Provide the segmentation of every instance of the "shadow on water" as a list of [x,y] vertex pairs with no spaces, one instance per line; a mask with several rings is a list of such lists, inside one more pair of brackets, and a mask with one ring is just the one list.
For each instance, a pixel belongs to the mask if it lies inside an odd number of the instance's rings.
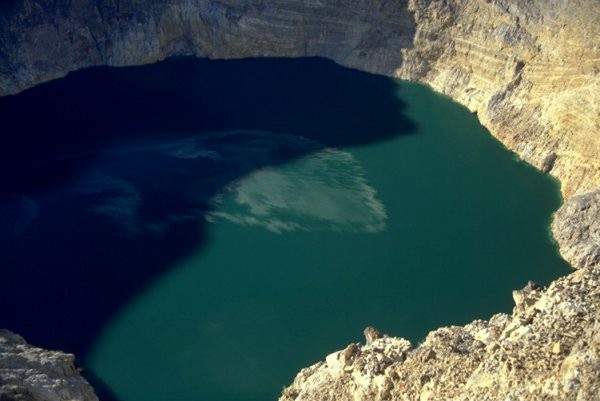
[[[136,202],[137,190],[144,190],[144,203],[133,218],[154,221],[188,213],[190,201],[182,193],[168,190],[186,179],[185,173],[177,180],[170,176],[179,166],[160,154],[150,165],[137,165],[136,154],[117,162],[104,160],[106,150],[135,144],[194,137],[209,132],[241,129],[302,136],[311,140],[311,147],[283,147],[275,158],[249,160],[225,171],[215,171],[209,157],[194,161],[195,174],[206,175],[202,198],[204,210],[211,208],[208,200],[229,183],[263,165],[283,163],[322,146],[345,147],[377,142],[401,133],[410,134],[417,129],[403,114],[404,105],[395,94],[397,87],[392,80],[343,68],[323,59],[256,59],[240,61],[211,61],[183,58],[142,67],[124,68],[95,68],[81,71],[17,95],[0,99],[0,118],[4,127],[0,155],[0,259],[4,283],[0,296],[0,326],[14,330],[36,345],[67,350],[84,357],[96,335],[114,314],[149,282],[192,251],[206,243],[204,221],[201,217],[172,219],[162,230],[139,230],[132,225],[129,232],[107,217],[107,210],[122,219],[128,216],[127,207]],[[102,162],[105,169],[124,171],[144,187],[134,190],[124,181],[95,178],[102,188],[72,190]],[[81,205],[98,196],[114,201],[99,213]],[[94,378],[103,399],[113,398],[109,389]],[[233,135],[219,141],[244,140]],[[248,152],[248,159],[261,153]],[[229,168],[223,162],[218,168]]]
[[41,161],[62,157],[71,154],[97,151],[116,140],[156,137],[234,129],[254,129],[300,135],[331,146],[354,146],[385,139],[400,132],[414,132],[413,124],[402,116],[403,103],[395,97],[393,80],[343,68],[323,59],[260,59],[215,61],[181,58],[143,67],[115,68],[94,68],[72,73],[67,78],[50,82],[18,95],[0,99],[0,116],[3,122],[6,143],[0,152],[4,186],[22,189],[51,185],[79,171],[81,160],[69,159],[52,168],[38,169],[25,181],[21,178],[24,170],[39,166]]

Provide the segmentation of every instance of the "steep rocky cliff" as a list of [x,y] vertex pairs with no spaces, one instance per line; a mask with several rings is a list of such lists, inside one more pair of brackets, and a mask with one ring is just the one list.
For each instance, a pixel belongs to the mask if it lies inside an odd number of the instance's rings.
[[501,315],[463,327],[444,328],[431,333],[423,344],[412,351],[403,339],[377,340],[365,347],[357,346],[301,372],[282,399],[487,399],[539,397],[550,399],[597,399],[600,361],[598,344],[600,235],[600,87],[600,4],[597,0],[175,0],[9,0],[0,3],[0,95],[13,94],[41,82],[66,75],[69,71],[93,65],[128,65],[150,63],[172,55],[188,54],[213,58],[236,58],[252,56],[323,56],[352,68],[423,82],[469,107],[498,139],[532,165],[560,179],[566,202],[555,217],[552,229],[564,257],[580,270],[552,284],[548,290],[531,287],[514,294],[517,305],[512,316]]

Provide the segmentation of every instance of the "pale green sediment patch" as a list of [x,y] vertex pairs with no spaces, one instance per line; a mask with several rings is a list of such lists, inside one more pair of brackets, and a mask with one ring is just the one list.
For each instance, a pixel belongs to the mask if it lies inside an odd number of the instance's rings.
[[207,218],[211,221],[220,218],[246,226],[259,226],[277,233],[299,230],[305,231],[328,230],[343,232],[378,232],[384,230],[387,217],[384,205],[377,199],[376,190],[368,184],[363,167],[350,153],[329,148],[278,167],[264,167],[229,185],[223,192],[233,194],[234,210],[229,212],[227,205],[222,205],[223,194],[218,195],[214,200],[215,211],[207,213]]

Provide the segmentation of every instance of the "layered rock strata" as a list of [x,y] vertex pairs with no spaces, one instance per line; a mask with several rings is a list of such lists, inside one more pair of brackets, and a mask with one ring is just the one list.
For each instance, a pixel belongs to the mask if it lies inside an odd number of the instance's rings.
[[80,371],[75,365],[75,359],[74,355],[56,351],[49,351],[29,345],[22,337],[6,330],[0,330],[0,400],[7,401],[98,401],[91,386],[80,376]]
[[[516,296],[519,302],[512,316],[498,315],[485,322],[433,331],[422,345],[411,351],[401,339],[377,339],[365,347],[353,346],[352,354],[337,365],[323,362],[303,371],[282,399],[369,399],[373,397],[407,399],[488,399],[532,397],[537,390],[547,399],[594,399],[598,384],[598,280],[600,237],[600,47],[600,2],[593,0],[301,0],[63,0],[9,0],[0,3],[0,95],[10,95],[77,69],[94,65],[118,66],[150,63],[172,55],[193,55],[212,58],[237,58],[255,56],[322,56],[353,68],[421,82],[467,106],[495,136],[526,161],[561,180],[565,204],[556,215],[552,230],[563,255],[578,271],[552,284],[548,290],[530,289],[527,296]],[[372,358],[384,360],[382,367],[370,369]]]

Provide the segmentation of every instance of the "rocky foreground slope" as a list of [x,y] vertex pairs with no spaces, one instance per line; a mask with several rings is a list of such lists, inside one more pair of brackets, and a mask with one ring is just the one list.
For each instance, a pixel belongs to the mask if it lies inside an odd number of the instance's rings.
[[469,107],[498,139],[528,162],[561,180],[565,203],[556,215],[551,229],[563,255],[578,271],[553,283],[547,291],[531,286],[515,294],[516,308],[512,315],[500,315],[462,327],[445,328],[432,332],[423,344],[413,349],[403,339],[381,338],[366,346],[353,345],[323,362],[302,371],[281,398],[285,400],[444,399],[599,399],[600,367],[599,333],[600,303],[600,189],[600,2],[593,0],[151,0],[8,0],[0,3],[0,95],[11,94],[85,66],[147,64],[172,55],[187,54],[213,58],[236,58],[252,56],[323,56],[357,69],[423,82]]

